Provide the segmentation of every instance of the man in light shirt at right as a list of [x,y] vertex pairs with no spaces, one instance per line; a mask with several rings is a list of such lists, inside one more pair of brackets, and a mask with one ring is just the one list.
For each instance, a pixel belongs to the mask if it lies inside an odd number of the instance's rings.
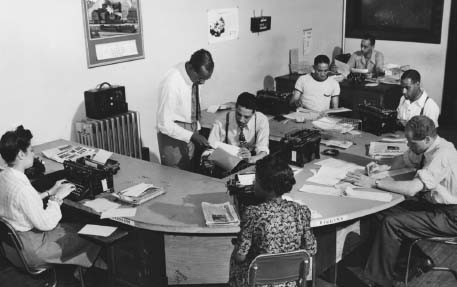
[[400,126],[404,127],[411,118],[418,115],[424,115],[432,119],[436,127],[438,127],[438,118],[440,113],[440,109],[433,99],[429,97],[425,90],[421,88],[421,77],[418,71],[411,69],[404,72],[401,77],[401,84],[403,96],[400,100],[397,110],[397,118]]

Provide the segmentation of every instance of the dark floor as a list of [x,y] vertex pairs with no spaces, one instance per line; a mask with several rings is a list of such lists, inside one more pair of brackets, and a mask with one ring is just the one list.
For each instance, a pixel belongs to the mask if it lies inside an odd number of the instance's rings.
[[[45,282],[44,278],[33,278],[19,271],[11,265],[0,256],[0,287],[39,287],[44,286]],[[413,279],[409,285],[412,287],[434,287],[432,286],[446,287],[457,286],[457,281],[450,273],[437,271],[427,273]],[[364,286],[361,280],[362,266],[363,264],[359,261],[352,261],[344,262],[339,274],[337,286],[344,287],[360,287]],[[424,246],[423,249],[430,257],[432,257],[437,265],[448,266],[457,269],[457,248],[446,246]],[[57,268],[58,287],[75,287],[80,286],[79,282],[73,276],[74,267],[64,267]],[[106,282],[106,278],[105,273],[98,271],[88,271],[86,275],[86,287],[93,287],[104,286],[103,282]],[[439,127],[439,135],[454,143],[457,147],[457,125],[448,125]],[[326,287],[335,286],[322,279],[318,279],[317,286],[322,287]],[[205,287],[224,287],[225,284],[217,285],[205,285]]]

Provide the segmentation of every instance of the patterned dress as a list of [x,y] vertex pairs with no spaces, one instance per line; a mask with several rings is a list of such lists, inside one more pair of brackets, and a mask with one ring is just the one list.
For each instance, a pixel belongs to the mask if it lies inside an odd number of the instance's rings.
[[[308,207],[300,205],[294,202],[278,199],[278,200],[270,201],[254,206],[248,206],[245,211],[241,219],[241,230],[233,253],[230,262],[229,286],[248,286],[248,269],[251,262],[257,255],[266,253],[273,254],[294,251],[300,249],[308,251],[310,255],[316,254],[316,240],[310,228],[311,213]],[[236,263],[234,259],[236,253],[242,255],[246,255],[246,260],[240,264]],[[287,282],[286,284],[276,285],[274,286],[296,286],[295,282]]]

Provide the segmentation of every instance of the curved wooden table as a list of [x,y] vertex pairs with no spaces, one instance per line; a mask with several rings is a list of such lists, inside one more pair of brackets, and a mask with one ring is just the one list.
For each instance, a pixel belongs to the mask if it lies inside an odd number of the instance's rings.
[[[143,261],[151,262],[152,266],[142,266],[145,275],[143,280],[149,284],[163,285],[167,284],[186,284],[223,283],[228,281],[228,267],[230,255],[233,249],[231,239],[235,237],[240,227],[228,227],[210,228],[205,225],[200,202],[222,203],[230,200],[224,181],[132,158],[113,153],[112,159],[119,161],[121,170],[114,177],[115,190],[120,190],[141,182],[152,183],[164,187],[167,193],[139,206],[135,217],[116,220],[135,227],[143,234],[135,239],[140,241],[129,246],[137,245],[146,250],[140,251]],[[297,191],[311,174],[310,169],[318,167],[310,162],[296,177],[297,183],[290,195],[301,200],[311,208],[322,214],[322,218],[313,219],[311,223],[313,227],[334,225],[348,222],[351,227],[355,219],[386,209],[402,201],[403,197],[396,194],[390,203],[368,200],[320,195],[301,192]],[[363,155],[366,142],[375,139],[368,135],[354,139],[358,144],[341,153],[338,158],[369,162]],[[64,140],[59,140],[35,146],[36,152],[70,143]],[[47,173],[61,169],[63,165],[44,158],[46,165]],[[90,213],[97,213],[84,205],[66,200],[65,204]],[[327,244],[328,240],[323,239],[322,244]],[[338,230],[332,227],[331,230]]]

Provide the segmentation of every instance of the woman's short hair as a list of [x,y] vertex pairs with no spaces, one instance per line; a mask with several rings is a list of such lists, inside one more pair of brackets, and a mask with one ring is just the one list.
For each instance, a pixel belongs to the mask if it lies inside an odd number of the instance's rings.
[[16,131],[8,131],[1,137],[0,142],[0,154],[7,164],[14,162],[20,150],[26,152],[31,143],[31,140],[33,136],[30,130],[26,129],[21,125],[16,128]]
[[410,119],[406,124],[405,127],[405,131],[411,130],[413,136],[413,140],[422,140],[426,138],[428,136],[432,138],[436,138],[437,134],[436,128],[434,122],[429,117],[422,115],[418,115],[420,116],[415,116]]
[[265,190],[274,191],[276,195],[280,196],[285,193],[290,192],[290,191],[296,182],[292,170],[289,166],[287,162],[281,158],[276,156],[269,155],[256,162],[256,177],[260,184]]

